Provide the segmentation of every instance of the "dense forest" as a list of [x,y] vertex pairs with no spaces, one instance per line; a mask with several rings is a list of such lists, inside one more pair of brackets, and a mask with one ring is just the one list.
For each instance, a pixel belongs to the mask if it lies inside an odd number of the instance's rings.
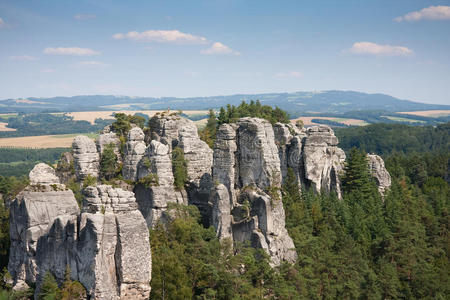
[[58,148],[40,149],[18,148],[14,148],[0,148],[0,175],[5,176],[14,176],[18,177],[23,175],[27,175],[35,165],[40,162],[44,162],[50,164],[55,164],[63,152],[70,151],[70,148]]
[[[450,230],[449,141],[450,128],[448,123],[435,127],[416,127],[400,125],[383,124],[336,130],[347,156],[345,172],[342,177],[343,199],[339,200],[335,194],[318,194],[304,187],[299,188],[291,169],[282,187],[283,203],[286,213],[286,228],[293,239],[299,257],[295,264],[284,264],[277,268],[270,268],[268,256],[261,250],[242,244],[220,243],[213,228],[202,227],[198,209],[194,206],[173,205],[167,225],[150,230],[152,253],[152,266],[151,299],[447,299],[450,294]],[[366,159],[366,151],[381,154],[392,177],[391,190],[382,198],[370,173]],[[0,210],[0,268],[5,268],[8,259],[9,243],[7,206],[1,203]],[[68,286],[80,287],[74,281],[59,285],[48,275],[41,299],[78,299],[66,298]],[[26,178],[0,177],[0,191],[6,204],[27,184]],[[211,112],[208,124],[202,134],[209,138],[219,124],[234,121],[232,106],[217,117]],[[133,122],[141,126],[142,119],[119,115],[114,125],[118,131],[125,130]],[[258,106],[257,102],[247,105],[248,110],[234,111],[237,116],[258,116],[249,110]],[[20,299],[18,295],[10,296],[7,283],[1,283],[4,290],[0,296]],[[283,121],[284,115],[269,111],[273,121]]]

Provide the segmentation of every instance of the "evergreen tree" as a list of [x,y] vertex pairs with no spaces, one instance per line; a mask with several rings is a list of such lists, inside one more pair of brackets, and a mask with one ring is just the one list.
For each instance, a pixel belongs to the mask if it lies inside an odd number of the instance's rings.
[[106,145],[106,146],[101,156],[100,167],[101,176],[107,180],[109,180],[115,177],[118,165],[118,159],[116,154],[115,153],[115,145],[113,143]]
[[39,299],[46,300],[54,300],[59,299],[60,295],[60,290],[58,286],[57,282],[53,275],[48,271],[47,271],[44,276],[43,280],[38,297]]
[[188,180],[187,167],[187,162],[184,157],[184,154],[182,149],[178,147],[175,147],[172,152],[172,165],[174,178],[174,182],[175,188],[179,190],[183,189]]

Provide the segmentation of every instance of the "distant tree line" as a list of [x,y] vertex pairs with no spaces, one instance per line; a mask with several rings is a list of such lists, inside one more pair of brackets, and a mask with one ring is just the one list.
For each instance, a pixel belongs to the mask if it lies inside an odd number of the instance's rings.
[[87,121],[73,120],[73,117],[63,114],[35,113],[29,114],[19,114],[13,117],[9,117],[6,121],[8,122],[8,127],[16,129],[16,131],[4,131],[0,132],[0,137],[14,137],[27,136],[46,135],[61,134],[82,133],[97,132],[107,125],[111,124],[111,120],[96,119],[94,124],[92,124]]

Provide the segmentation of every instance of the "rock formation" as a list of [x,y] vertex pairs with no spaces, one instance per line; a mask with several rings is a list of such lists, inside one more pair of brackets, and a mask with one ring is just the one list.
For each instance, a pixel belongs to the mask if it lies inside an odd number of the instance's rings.
[[63,282],[66,266],[70,266],[72,279],[80,281],[86,289],[90,299],[148,299],[150,291],[151,267],[151,256],[147,224],[138,209],[133,193],[104,185],[86,188],[83,208],[81,213],[71,190],[66,189],[65,185],[60,184],[52,168],[44,164],[38,164],[30,173],[30,185],[18,195],[11,205],[10,225],[11,247],[8,269],[13,279],[14,289],[22,289],[31,284],[36,284],[38,294],[43,277],[47,271],[51,272],[59,282]]
[[275,143],[274,131],[271,124],[265,120],[254,118],[243,118],[235,125],[224,124],[219,129],[214,152],[213,179],[216,186],[212,195],[213,209],[212,217],[213,223],[220,238],[231,238],[237,242],[244,242],[249,241],[253,246],[262,248],[269,254],[273,265],[278,265],[283,261],[293,262],[297,257],[292,240],[289,236],[285,227],[285,217],[280,191],[282,174],[280,165],[279,151]]
[[136,197],[140,209],[146,220],[149,227],[154,227],[164,211],[166,210],[169,203],[184,203],[183,197],[181,192],[175,190],[174,185],[174,179],[172,171],[172,162],[168,145],[165,145],[155,140],[152,140],[143,158],[140,162],[138,168],[138,179],[140,183],[135,188]]
[[98,178],[99,172],[99,165],[100,159],[95,142],[86,136],[81,136],[81,135],[74,138],[72,145],[74,160],[74,164],[76,175],[79,180],[83,180],[86,176],[90,175]]
[[151,256],[148,231],[146,223],[138,209],[133,193],[105,185],[94,187],[86,187],[85,196],[80,222],[80,229],[77,247],[78,276],[80,281],[86,288],[89,295],[95,299],[148,299],[150,293],[151,265]]
[[[14,281],[14,288],[25,287],[29,284],[36,284],[38,291],[45,272],[50,271],[61,283],[67,265],[71,266],[72,278],[84,284],[90,299],[147,299],[150,293],[151,261],[148,227],[153,227],[164,217],[170,218],[169,203],[193,204],[199,207],[205,225],[214,224],[218,238],[239,242],[247,242],[266,251],[270,257],[272,265],[280,265],[283,261],[294,262],[297,256],[293,242],[285,227],[285,213],[282,200],[281,185],[291,167],[300,186],[311,186],[318,192],[336,191],[340,195],[339,175],[346,155],[337,146],[337,138],[328,126],[312,127],[306,130],[290,124],[271,123],[257,118],[242,118],[237,123],[220,125],[213,152],[199,137],[194,123],[175,114],[158,114],[150,120],[150,134],[145,139],[143,130],[135,126],[129,131],[123,155],[122,178],[134,181],[128,185],[121,181],[128,191],[106,185],[86,187],[83,191],[84,198],[81,212],[72,192],[60,183],[60,178],[66,182],[75,174],[80,183],[88,175],[98,177],[100,156],[107,144],[114,143],[118,155],[120,142],[116,134],[105,128],[96,143],[84,136],[77,136],[73,142],[73,157],[69,154],[64,155],[57,172],[45,164],[39,164],[30,173],[30,185],[11,203],[11,253],[8,268]],[[187,183],[180,191],[175,188],[172,161],[172,153],[175,148],[181,148],[186,159]],[[379,156],[369,156],[370,164],[382,192],[390,185],[390,178]]]
[[341,193],[339,175],[342,171],[346,156],[343,150],[337,147],[338,140],[331,128],[327,126],[315,126],[308,128],[306,133],[307,135],[304,141],[303,152],[303,162],[304,168],[305,184],[313,187],[317,192],[324,191],[328,192],[333,191],[337,193],[339,198],[341,198]]
[[142,158],[146,150],[146,145],[144,141],[144,134],[141,128],[135,127],[129,131],[126,144],[125,145],[123,164],[122,174],[124,179],[136,181],[137,177],[137,167],[139,162]]
[[47,270],[51,270],[58,279],[62,280],[66,266],[75,267],[73,251],[76,237],[77,219],[79,212],[78,204],[71,190],[66,189],[64,185],[60,184],[54,170],[46,164],[38,164],[30,173],[30,184],[25,190],[18,194],[15,200],[10,205],[10,233],[11,245],[8,269],[14,280],[14,287],[26,287],[26,283],[39,282]]
[[61,183],[66,184],[71,180],[75,180],[76,179],[76,175],[74,165],[74,158],[72,153],[70,152],[64,152],[61,156],[59,160],[57,165],[56,174],[58,177]]
[[118,136],[114,132],[110,131],[110,126],[107,126],[102,132],[99,136],[97,140],[96,139],[97,150],[100,155],[101,156],[106,147],[111,144],[114,145],[114,152],[118,158],[118,162],[121,162],[120,145],[120,141]]
[[384,196],[388,188],[389,189],[391,185],[391,177],[388,171],[386,170],[385,165],[383,160],[380,156],[373,154],[367,154],[369,167],[372,175],[375,179],[378,187],[378,190],[382,196]]
[[[141,207],[150,207],[159,202],[164,208],[165,203],[174,202],[196,205],[200,209],[205,223],[207,224],[211,216],[211,207],[209,203],[210,192],[212,185],[211,176],[211,172],[213,152],[206,143],[201,140],[198,135],[197,128],[192,121],[181,117],[175,114],[170,115],[166,114],[158,114],[151,118],[149,122],[151,131],[151,140],[166,146],[168,150],[167,155],[168,159],[172,160],[172,152],[175,147],[179,148],[183,151],[187,166],[188,182],[186,186],[186,190],[182,190],[172,196],[163,196],[171,190],[171,184],[160,182],[160,188],[153,187],[150,191],[145,192],[141,188],[137,187],[136,192],[136,198]],[[148,154],[149,161],[155,160],[158,156],[151,148],[158,144],[150,144]],[[159,171],[166,175],[172,172],[167,163],[159,166]],[[152,219],[157,222],[156,217],[150,217],[146,208],[143,212],[144,216],[147,220]],[[139,174],[145,174],[144,168],[140,168]],[[164,209],[158,211],[159,216]],[[165,201],[158,200],[165,198]],[[158,179],[161,177],[158,173]],[[153,210],[154,213],[158,212]]]

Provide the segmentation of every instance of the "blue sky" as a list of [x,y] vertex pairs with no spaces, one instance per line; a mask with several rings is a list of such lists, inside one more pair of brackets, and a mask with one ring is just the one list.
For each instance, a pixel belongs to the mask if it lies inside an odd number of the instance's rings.
[[204,96],[249,93],[307,91],[336,89],[389,94],[396,97],[429,103],[450,104],[450,1],[381,0],[329,1],[264,1],[260,0],[238,1],[229,0],[189,1],[61,1],[0,0],[0,98],[67,96],[84,94],[109,94],[135,96]]

